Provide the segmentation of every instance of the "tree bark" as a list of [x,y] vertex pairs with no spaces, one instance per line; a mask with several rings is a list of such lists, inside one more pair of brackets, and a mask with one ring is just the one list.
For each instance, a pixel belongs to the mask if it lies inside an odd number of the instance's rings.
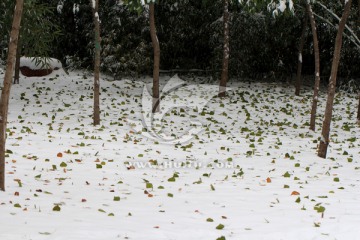
[[93,122],[94,126],[99,125],[100,123],[100,52],[101,48],[100,27],[100,22],[98,10],[99,10],[99,0],[95,0],[95,6],[94,6],[92,1],[89,3],[92,5],[94,22],[95,40],[95,50],[94,71],[94,102],[93,109],[94,107],[93,118]]
[[153,73],[153,81],[152,98],[153,96],[152,111],[153,113],[161,111],[160,110],[160,101],[159,84],[159,80],[160,58],[160,47],[159,42],[156,31],[154,2],[153,4],[153,2],[149,4],[149,11],[150,33],[152,42],[154,58]]
[[357,119],[360,124],[360,91],[359,93],[359,97],[358,95],[359,100],[358,107]]
[[223,52],[223,56],[222,71],[219,89],[219,97],[225,97],[226,95],[226,87],[228,79],[229,58],[230,53],[229,42],[229,9],[228,11],[229,5],[229,0],[223,0],[223,8],[224,6],[223,13],[223,17],[224,33]]
[[310,3],[306,0],[306,8],[309,15],[313,38],[314,51],[315,59],[315,79],[313,96],[313,100],[311,113],[310,122],[310,130],[316,131],[315,130],[316,116],[319,91],[320,85],[320,60],[319,43],[317,33],[317,29],[315,19]]
[[17,47],[20,26],[23,9],[23,0],[17,0],[16,3],[13,20],[12,27],[8,49],[9,49],[6,68],[3,87],[1,95],[0,106],[0,190],[5,191],[5,160],[6,130],[7,124],[8,110],[9,100],[13,73]]
[[15,72],[14,77],[14,82],[12,83],[16,84],[19,84],[20,70],[20,66],[21,50],[21,40],[20,35],[19,33],[18,40],[18,44],[16,54]]
[[338,67],[339,66],[341,49],[342,45],[342,36],[348,16],[349,16],[351,7],[352,0],[348,0],[345,5],[343,15],[339,23],[337,35],[336,34],[335,46],[332,64],[331,73],[328,89],[328,96],[326,106],[324,119],[322,129],[322,134],[318,152],[318,156],[322,158],[326,158],[327,153],[327,149],[330,141],[329,137],[330,133],[330,128],[332,115],[336,84]]
[[[358,108],[357,119],[360,124],[360,89],[359,91],[359,99]],[[358,0],[358,26],[360,26],[360,0]],[[360,38],[360,27],[358,27],[358,35]]]
[[301,74],[302,70],[302,60],[303,62],[302,55],[305,42],[307,29],[308,19],[307,8],[304,16],[302,30],[299,46],[298,60],[297,73],[295,87],[295,95],[298,96],[300,95],[300,92],[302,84],[302,78]]

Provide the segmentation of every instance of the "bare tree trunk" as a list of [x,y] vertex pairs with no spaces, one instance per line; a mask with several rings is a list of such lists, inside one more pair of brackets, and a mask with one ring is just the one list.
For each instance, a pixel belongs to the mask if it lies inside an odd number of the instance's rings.
[[229,42],[229,9],[228,11],[229,4],[229,0],[223,0],[223,7],[224,5],[223,14],[224,33],[223,52],[223,56],[222,71],[219,89],[219,97],[225,97],[226,95],[226,87],[228,79],[229,58],[230,53]]
[[[359,92],[359,99],[358,110],[357,117],[359,124],[360,122],[360,89]],[[360,26],[360,0],[358,0],[358,26]],[[360,38],[360,27],[358,27],[358,35]]]
[[319,45],[317,33],[317,29],[315,19],[310,3],[308,1],[304,1],[306,2],[306,8],[309,15],[313,38],[314,51],[315,59],[315,79],[313,96],[313,100],[311,113],[310,124],[310,129],[314,131],[315,131],[316,116],[319,91],[320,85],[320,60]]
[[359,122],[360,124],[360,90],[359,93],[359,98],[358,96],[359,100],[358,107],[357,119]]
[[153,2],[149,4],[150,31],[153,48],[154,59],[153,74],[153,86],[152,93],[153,97],[152,110],[153,113],[161,111],[160,110],[160,102],[159,83],[159,79],[160,57],[160,47],[159,42],[156,31],[154,2],[153,4]]
[[348,0],[345,4],[343,15],[339,23],[337,35],[336,34],[335,46],[332,64],[330,80],[329,79],[328,95],[326,107],[325,111],[325,115],[322,128],[322,134],[318,152],[318,157],[326,158],[327,153],[327,149],[330,141],[329,137],[330,133],[330,128],[332,115],[336,84],[338,67],[339,66],[341,49],[342,45],[342,36],[345,26],[348,17],[350,13],[352,0]]
[[21,37],[19,33],[18,40],[18,44],[16,54],[15,72],[14,77],[14,82],[12,83],[16,84],[19,84],[20,68],[21,49]]
[[300,92],[302,84],[302,78],[301,74],[302,70],[302,62],[303,60],[302,55],[306,37],[307,27],[308,22],[308,18],[307,9],[304,16],[304,17],[301,36],[299,47],[297,73],[296,81],[295,86],[295,95],[298,96],[300,95]]
[[17,0],[16,3],[13,20],[12,27],[8,49],[9,49],[5,74],[4,79],[4,84],[1,95],[0,106],[0,190],[5,191],[5,153],[6,137],[6,133],[8,110],[9,100],[13,73],[17,47],[20,26],[23,8],[23,0]]
[[91,1],[91,5],[92,5],[95,30],[95,52],[94,73],[94,103],[93,122],[94,126],[99,125],[100,123],[100,52],[101,48],[100,27],[100,22],[98,10],[99,10],[99,0],[95,0],[95,6],[93,1]]

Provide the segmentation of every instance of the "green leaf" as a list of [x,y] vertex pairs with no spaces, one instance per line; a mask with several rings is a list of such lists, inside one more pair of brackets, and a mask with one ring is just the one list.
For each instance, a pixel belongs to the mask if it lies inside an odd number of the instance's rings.
[[150,188],[153,189],[153,184],[148,182],[146,184],[146,188]]
[[315,209],[318,213],[322,213],[325,212],[325,207],[324,207],[320,205],[316,205],[315,207],[314,205],[314,211]]
[[217,230],[221,230],[224,229],[225,226],[223,224],[219,224],[216,228]]
[[215,221],[211,218],[207,218],[206,221],[209,222],[213,222]]
[[225,240],[227,239],[223,236],[220,237],[215,240]]
[[288,178],[290,177],[290,175],[287,171],[283,176],[283,177]]
[[168,197],[172,197],[175,196],[171,193],[168,193],[167,195]]
[[339,182],[341,180],[337,177],[336,177],[332,180],[335,182]]
[[176,181],[175,177],[172,177],[168,179],[168,182],[175,182]]
[[13,207],[20,208],[21,208],[21,205],[18,203],[17,203],[13,205],[15,206]]
[[120,201],[120,196],[114,196],[113,201]]
[[67,164],[64,162],[63,161],[60,165],[60,167],[67,167]]
[[96,164],[96,168],[99,169],[103,168],[102,167],[102,164]]
[[55,205],[53,208],[53,211],[61,211],[61,209],[59,205]]
[[215,191],[215,189],[213,185],[211,183],[210,187],[212,191]]

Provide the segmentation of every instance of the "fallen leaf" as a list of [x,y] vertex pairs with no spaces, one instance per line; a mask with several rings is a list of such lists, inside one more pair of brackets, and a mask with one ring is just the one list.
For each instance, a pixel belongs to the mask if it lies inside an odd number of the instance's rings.
[[267,183],[271,183],[271,179],[268,177],[266,180]]
[[294,191],[290,194],[293,195],[300,195],[300,193],[296,191]]
[[58,154],[57,152],[57,157],[62,158],[63,156],[63,155],[60,151]]

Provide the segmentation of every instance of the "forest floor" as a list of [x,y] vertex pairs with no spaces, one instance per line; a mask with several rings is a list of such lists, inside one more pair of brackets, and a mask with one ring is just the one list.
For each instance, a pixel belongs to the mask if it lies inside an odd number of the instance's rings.
[[[357,95],[344,92],[336,93],[330,146],[327,159],[318,158],[316,154],[325,104],[325,91],[320,93],[316,133],[308,129],[312,94],[311,88],[304,89],[301,97],[294,97],[294,87],[275,83],[230,82],[232,89],[224,100],[216,97],[217,86],[211,86],[206,78],[187,79],[187,85],[177,86],[182,81],[175,75],[170,85],[165,82],[171,77],[162,77],[162,85],[165,89],[162,114],[151,117],[149,95],[144,89],[144,83],[152,82],[150,78],[113,81],[101,79],[101,125],[92,126],[92,74],[71,71],[69,76],[60,70],[41,78],[20,78],[20,84],[12,87],[9,111],[6,168],[6,192],[0,192],[0,240],[43,240],[109,240],[113,239],[158,240],[183,239],[195,240],[238,239],[257,240],[302,239],[360,239],[360,131],[356,121]],[[4,76],[0,70],[0,80]]]

